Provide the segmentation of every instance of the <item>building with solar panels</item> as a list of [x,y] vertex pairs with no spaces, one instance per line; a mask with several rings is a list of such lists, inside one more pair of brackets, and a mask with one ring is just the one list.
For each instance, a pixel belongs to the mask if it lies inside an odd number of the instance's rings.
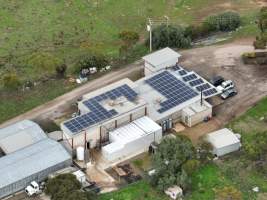
[[[87,148],[102,147],[107,145],[111,142],[109,134],[122,127],[124,131],[129,130],[132,122],[146,116],[153,121],[161,125],[163,131],[172,128],[174,123],[181,122],[190,127],[205,120],[212,117],[212,106],[205,100],[220,93],[216,88],[195,72],[189,71],[177,64],[177,59],[181,56],[170,49],[167,48],[146,56],[146,63],[150,59],[150,63],[159,64],[155,69],[147,73],[145,77],[135,82],[128,79],[124,79],[108,86],[97,90],[83,96],[83,99],[78,105],[81,115],[75,118],[66,121],[61,124],[61,128],[64,134],[64,137],[74,149],[81,145]],[[124,154],[115,151],[124,148],[109,149],[111,147],[119,147],[115,145],[111,145],[103,149],[110,150],[106,155],[122,155]],[[145,139],[141,137],[131,142],[132,147],[138,145],[138,141]],[[128,146],[131,144],[123,144],[120,146]],[[151,61],[156,58],[156,62]]]
[[40,127],[32,121],[25,120],[9,126],[5,128],[0,129],[0,199],[7,196],[24,189],[32,181],[40,182],[47,178],[49,174],[66,167],[70,166],[72,163],[72,158],[62,145],[53,140],[49,139]]
[[108,141],[108,132],[133,121],[134,120],[144,116],[147,114],[147,104],[144,99],[140,98],[133,88],[136,86],[134,82],[129,79],[124,79],[122,80],[90,93],[83,96],[83,100],[77,104],[80,112],[80,116],[66,121],[61,124],[61,128],[64,134],[63,136],[65,140],[67,140],[72,148],[76,148],[79,146],[84,146],[92,148],[105,145]]
[[175,122],[181,122],[190,127],[195,125],[203,121],[207,118],[211,118],[212,114],[212,107],[205,99],[209,98],[219,93],[214,86],[194,72],[190,72],[178,65],[176,65],[167,70],[161,70],[154,74],[146,77],[135,82],[137,85],[136,91],[148,104],[148,116],[155,121],[162,125],[164,131],[171,128]]

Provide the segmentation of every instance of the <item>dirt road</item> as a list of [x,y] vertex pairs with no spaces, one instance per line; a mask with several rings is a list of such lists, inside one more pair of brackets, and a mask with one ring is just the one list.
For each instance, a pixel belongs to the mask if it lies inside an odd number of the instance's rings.
[[25,119],[29,119],[38,121],[42,121],[44,119],[48,119],[52,120],[59,117],[64,116],[71,106],[71,104],[75,103],[78,98],[87,93],[96,89],[100,88],[113,82],[115,82],[124,78],[134,78],[140,75],[142,70],[142,61],[138,61],[129,65],[124,68],[111,72],[97,79],[91,81],[77,88],[72,91],[61,96],[47,103],[37,107],[32,110],[25,113],[9,120],[0,125],[0,129],[8,125],[19,121]]
[[213,110],[216,115],[211,122],[198,125],[185,131],[188,136],[195,142],[196,142],[198,138],[204,134],[222,127],[232,119],[243,114],[246,110],[254,105],[262,98],[267,95],[267,67],[265,66],[244,65],[240,56],[245,52],[254,50],[252,46],[252,40],[242,40],[229,44],[225,44],[217,46],[211,46],[189,50],[182,52],[183,58],[182,65],[186,68],[197,72],[204,77],[208,79],[215,75],[220,75],[227,79],[233,80],[238,91],[238,95],[228,99],[222,104],[218,106],[215,106]]
[[[182,51],[180,53],[183,55],[182,64],[186,69],[193,70],[208,79],[215,75],[220,75],[235,82],[238,91],[238,95],[225,101],[223,104],[214,108],[216,115],[214,119],[217,125],[216,127],[224,125],[235,116],[239,116],[263,97],[267,95],[267,68],[263,66],[258,66],[244,65],[241,59],[241,55],[245,52],[253,50],[252,44],[252,40],[240,40],[232,43],[219,45],[209,46]],[[0,128],[23,119],[33,119],[37,120],[48,119],[54,119],[64,115],[69,108],[71,104],[75,102],[79,97],[86,93],[126,77],[131,77],[141,73],[142,65],[141,60],[122,69],[110,73],[88,83],[66,94],[55,99],[24,114],[10,120],[1,125]]]

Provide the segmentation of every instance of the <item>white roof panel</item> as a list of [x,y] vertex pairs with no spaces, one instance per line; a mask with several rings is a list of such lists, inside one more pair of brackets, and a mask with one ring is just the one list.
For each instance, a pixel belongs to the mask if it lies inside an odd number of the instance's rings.
[[43,130],[39,127],[39,125],[31,121],[27,120],[24,120],[17,123],[11,125],[7,127],[0,129],[0,146],[3,151],[7,154],[11,153],[28,146],[33,144],[47,137]]
[[220,148],[228,146],[233,144],[240,143],[239,139],[236,136],[233,132],[226,128],[210,133],[206,136],[207,140],[208,141],[216,148]]
[[181,55],[168,47],[165,48],[150,54],[143,57],[143,61],[144,60],[149,63],[155,67],[156,67],[162,64],[166,63],[171,60],[177,58],[181,57]]

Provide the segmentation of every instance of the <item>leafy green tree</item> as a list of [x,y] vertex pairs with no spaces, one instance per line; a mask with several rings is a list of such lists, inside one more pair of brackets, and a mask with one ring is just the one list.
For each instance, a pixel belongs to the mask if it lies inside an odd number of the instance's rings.
[[[191,46],[191,38],[186,36],[183,28],[179,26],[176,27],[172,26],[170,26],[162,25],[155,28],[152,33],[153,37],[152,36],[153,49],[158,49],[166,47],[181,48],[187,48]],[[149,38],[146,43],[149,44]]]
[[262,33],[266,31],[267,29],[267,7],[262,7],[260,11],[258,23],[258,26]]
[[212,158],[213,156],[212,152],[213,148],[211,144],[202,138],[199,143],[197,149],[198,147],[198,158],[199,158],[201,162],[205,162],[209,160],[209,158]]
[[184,189],[188,187],[188,183],[190,183],[190,178],[185,170],[183,170],[183,166],[187,161],[195,158],[195,150],[190,140],[184,136],[178,136],[175,138],[167,138],[163,139],[158,148],[156,152],[152,157],[153,166],[156,172],[150,179],[152,185],[157,186],[159,190],[164,190],[169,187],[173,185],[179,185],[184,188]]
[[242,197],[242,193],[238,190],[235,188],[231,186],[227,186],[229,187],[226,187],[219,189],[216,190],[216,196],[215,200],[240,200],[244,199]]
[[182,169],[187,173],[185,174],[192,175],[200,166],[200,161],[199,161],[195,159],[191,159],[193,160],[188,160],[182,167]]

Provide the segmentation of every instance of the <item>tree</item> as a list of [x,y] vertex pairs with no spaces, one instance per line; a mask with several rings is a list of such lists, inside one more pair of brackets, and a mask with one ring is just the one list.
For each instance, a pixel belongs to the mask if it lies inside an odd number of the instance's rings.
[[195,150],[190,140],[184,136],[178,136],[175,138],[167,138],[163,139],[158,148],[156,152],[152,157],[152,163],[154,168],[156,172],[150,179],[152,185],[157,186],[159,190],[164,190],[169,187],[175,185],[179,185],[185,189],[187,188],[190,182],[190,177],[184,169],[183,171],[183,166],[187,161],[195,158]]
[[[170,26],[162,25],[155,28],[152,33],[153,37],[152,38],[153,49],[158,49],[166,47],[181,48],[187,48],[191,46],[191,38],[186,36],[183,28],[179,26],[176,27],[172,26]],[[149,38],[146,43],[149,44]]]
[[14,72],[8,72],[5,76],[4,74],[3,81],[4,87],[8,89],[13,90],[18,89],[18,88],[21,84],[21,83],[16,73]]
[[257,49],[264,49],[266,48],[267,40],[267,32],[266,34],[267,26],[267,7],[262,7],[259,14],[258,21],[258,27],[260,30],[260,35],[256,37],[256,39],[253,44],[256,50]]
[[197,149],[198,147],[198,159],[199,157],[200,161],[205,162],[209,160],[209,158],[212,158],[213,156],[212,152],[213,148],[211,144],[212,143],[207,142],[204,138],[202,138],[199,143]]
[[216,15],[214,15],[207,17],[203,23],[204,28],[210,32],[217,31],[221,31],[225,32],[232,31],[239,27],[241,23],[241,19],[238,13],[228,11],[230,12],[226,12]]
[[242,193],[238,190],[235,188],[231,186],[227,186],[229,187],[225,187],[221,189],[216,190],[216,196],[215,200],[242,200]]
[[96,67],[98,71],[99,70],[104,67],[108,65],[108,61],[105,57],[105,56],[100,54],[96,55],[93,55],[85,56],[79,60],[78,67],[76,71],[80,72],[83,69],[87,69],[95,67]]
[[64,63],[62,64],[61,64],[55,67],[57,68],[55,69],[58,76],[58,77],[62,77],[60,78],[65,77],[65,74],[67,69],[67,65]]

